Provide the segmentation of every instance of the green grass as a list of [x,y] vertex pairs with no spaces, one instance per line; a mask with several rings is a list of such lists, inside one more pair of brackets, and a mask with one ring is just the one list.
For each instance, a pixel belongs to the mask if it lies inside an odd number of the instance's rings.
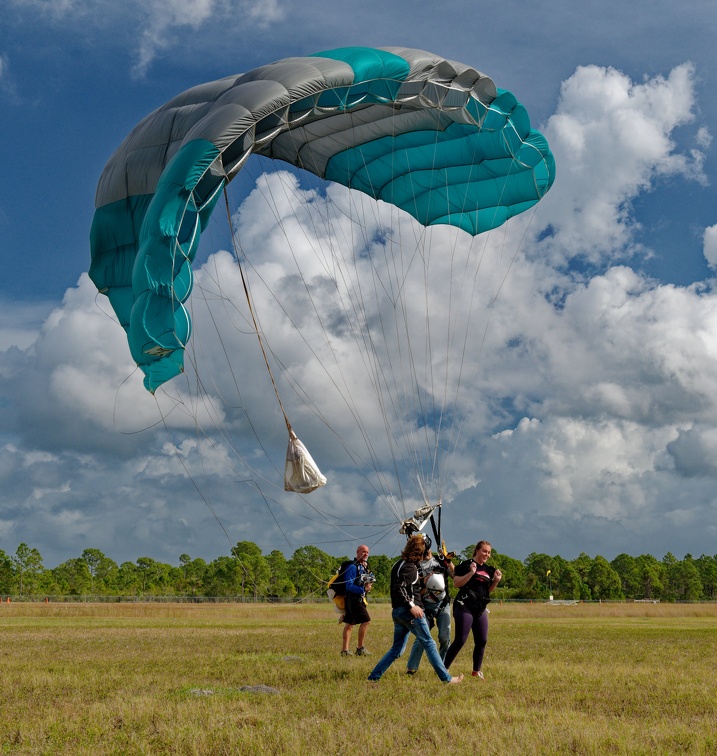
[[[418,676],[406,677],[404,658],[395,663],[377,686],[366,682],[367,673],[391,642],[390,607],[376,604],[366,646],[374,653],[370,658],[340,658],[341,630],[329,605],[88,605],[0,604],[0,751],[5,754],[343,754],[354,751],[367,755],[436,750],[454,753],[539,754],[713,754],[717,750],[717,605],[495,605],[491,606],[489,643],[484,666],[485,682],[469,676],[458,686],[442,686],[424,659]],[[470,673],[471,640],[450,671]]]

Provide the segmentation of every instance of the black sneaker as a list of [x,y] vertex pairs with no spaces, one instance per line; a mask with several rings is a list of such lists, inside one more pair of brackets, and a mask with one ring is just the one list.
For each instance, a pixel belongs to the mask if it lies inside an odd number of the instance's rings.
[[361,647],[356,649],[356,652],[355,652],[357,656],[367,656],[371,655],[370,652],[363,647]]
[[342,650],[340,655],[343,656],[350,656],[354,654],[349,650]]

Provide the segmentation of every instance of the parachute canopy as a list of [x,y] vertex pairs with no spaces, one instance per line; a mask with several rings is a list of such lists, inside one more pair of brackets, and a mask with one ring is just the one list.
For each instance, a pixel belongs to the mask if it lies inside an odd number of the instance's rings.
[[235,176],[252,153],[276,158],[401,208],[423,225],[450,224],[474,235],[496,227],[537,203],[555,181],[555,163],[544,136],[531,128],[527,112],[510,92],[498,89],[490,78],[467,66],[424,51],[398,47],[382,48],[349,47],[278,61],[243,74],[196,86],[172,99],[137,125],[110,159],[98,184],[92,228],[90,278],[108,298],[127,335],[132,356],[145,374],[145,386],[152,392],[183,370],[184,348],[190,336],[190,319],[184,305],[192,289],[192,264],[201,234],[225,184]]

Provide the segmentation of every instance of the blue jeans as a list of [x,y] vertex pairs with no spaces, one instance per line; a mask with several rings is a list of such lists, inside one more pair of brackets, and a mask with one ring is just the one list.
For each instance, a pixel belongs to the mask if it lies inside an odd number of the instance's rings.
[[[438,627],[438,647],[441,660],[445,662],[446,654],[450,645],[450,635],[451,625],[450,604],[446,604],[436,615],[427,619],[429,630],[433,628],[434,624]],[[422,645],[416,637],[413,643],[407,664],[407,669],[412,670],[418,670],[424,650]]]
[[393,608],[392,615],[394,623],[394,638],[392,647],[379,661],[369,675],[368,680],[379,680],[385,672],[404,650],[408,634],[413,633],[421,644],[426,653],[428,659],[440,679],[446,683],[451,681],[452,677],[441,660],[435,643],[432,637],[425,617],[419,618],[414,618],[409,609],[404,607]]

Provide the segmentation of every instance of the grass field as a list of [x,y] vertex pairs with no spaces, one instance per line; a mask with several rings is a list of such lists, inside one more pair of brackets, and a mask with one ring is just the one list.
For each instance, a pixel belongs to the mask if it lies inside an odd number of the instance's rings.
[[[419,675],[406,677],[404,658],[395,663],[378,685],[365,681],[369,670],[390,644],[392,629],[388,605],[372,605],[373,622],[366,641],[372,657],[339,657],[341,630],[329,605],[0,604],[0,747],[5,754],[314,754],[481,753],[508,754],[717,754],[717,605],[491,605],[489,644],[484,665],[485,681],[468,676],[460,686],[442,686],[424,658]],[[452,673],[470,673],[472,639],[453,665]]]

